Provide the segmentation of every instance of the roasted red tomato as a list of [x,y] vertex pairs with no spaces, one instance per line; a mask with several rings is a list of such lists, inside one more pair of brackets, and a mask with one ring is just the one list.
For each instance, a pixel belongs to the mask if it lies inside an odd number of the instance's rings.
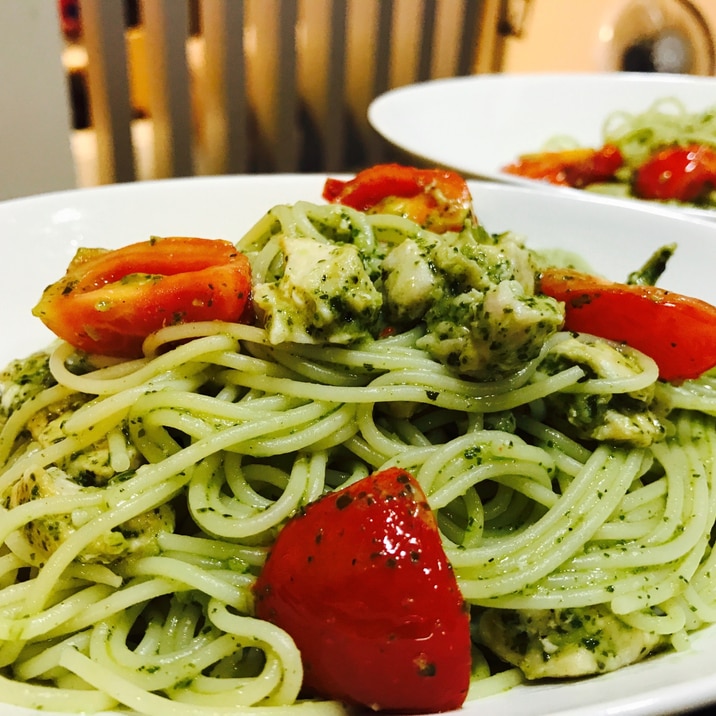
[[404,215],[425,228],[438,233],[449,231],[460,231],[464,226],[466,220],[473,217],[472,198],[466,181],[458,174],[452,171],[436,169],[421,169],[395,164],[382,164],[373,166],[358,173],[353,179],[346,181],[330,178],[325,182],[323,196],[329,202],[342,204],[364,212]]
[[538,280],[541,292],[565,303],[566,307],[565,329],[588,333],[611,340],[626,343],[654,359],[659,367],[660,376],[663,380],[677,382],[697,377],[716,365],[716,308],[706,302],[652,286],[632,285],[611,282],[586,274],[566,269],[551,269],[543,272]]
[[77,348],[87,352],[126,358],[141,357],[143,340],[151,333],[164,326],[185,322],[208,320],[238,321],[246,308],[250,293],[251,274],[248,259],[228,241],[183,237],[153,238],[115,250],[83,248],[79,250],[69,265],[64,277],[47,288],[33,311],[55,334]]
[[437,712],[458,708],[467,696],[471,667],[471,645],[468,613],[441,543],[435,520],[418,483],[406,471],[393,468],[367,477],[351,486],[323,497],[287,523],[279,534],[255,586],[257,616],[283,628],[291,635],[302,654],[305,688],[314,693],[375,709],[401,712]]
[[505,172],[533,179],[544,180],[554,184],[578,188],[584,187],[594,183],[608,181],[614,178],[614,174],[624,163],[622,154],[616,146],[608,144],[599,149],[582,148],[570,150],[529,154],[521,156],[518,161],[502,168]]
[[693,202],[698,200],[703,194],[716,186],[716,151],[712,148],[701,145],[691,145],[684,147],[668,147],[656,153],[637,170],[634,181],[634,192],[636,196],[646,199],[665,200],[676,200],[684,202]]

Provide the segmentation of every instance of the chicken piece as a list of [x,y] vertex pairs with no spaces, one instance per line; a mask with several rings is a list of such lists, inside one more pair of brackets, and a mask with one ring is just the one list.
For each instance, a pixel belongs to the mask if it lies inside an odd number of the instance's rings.
[[383,262],[384,281],[383,286],[386,309],[391,319],[400,323],[411,322],[421,319],[431,305],[438,280],[434,267],[430,260],[429,254],[417,239],[408,237],[388,253]]
[[422,234],[405,240],[388,254],[383,264],[384,274],[383,288],[387,318],[400,324],[412,320],[425,320],[428,333],[417,343],[435,358],[462,374],[482,380],[498,379],[512,373],[538,354],[545,340],[561,327],[564,316],[561,305],[549,297],[534,295],[535,264],[531,253],[510,233],[492,236],[479,226],[473,226],[459,233],[447,233],[439,236]]
[[284,236],[281,241],[285,259],[285,269],[282,277],[277,282],[257,284],[253,289],[253,300],[259,318],[265,325],[272,343],[277,344],[284,342],[350,344],[371,335],[381,309],[382,297],[373,284],[357,248],[350,244],[329,244],[310,238]]
[[49,355],[45,352],[38,352],[25,358],[12,361],[0,374],[0,427],[13,412],[30,398],[56,383],[49,369],[48,361]]
[[479,617],[478,632],[480,641],[501,659],[519,668],[527,679],[578,677],[612,671],[645,658],[666,644],[663,636],[633,628],[620,619],[605,604],[579,608],[523,610],[488,609]]
[[500,379],[512,374],[538,355],[545,341],[559,329],[563,320],[563,315],[558,305],[545,297],[536,297],[527,293],[518,281],[503,281],[482,293],[474,289],[465,291],[454,297],[447,297],[436,303],[426,315],[428,334],[418,342],[418,346],[429,351],[434,358],[451,367],[461,374],[483,381]]
[[[161,505],[152,510],[134,517],[99,538],[85,548],[78,557],[80,561],[88,563],[110,563],[128,554],[152,554],[158,551],[156,540],[158,532],[172,532],[175,525],[175,514],[171,505]],[[25,539],[37,551],[46,557],[50,556],[69,536],[85,523],[101,514],[98,507],[49,516],[28,522],[23,529]],[[102,488],[84,488],[68,477],[60,468],[51,466],[45,469],[40,468],[26,473],[10,490],[7,506],[11,509],[32,500],[56,496],[69,496],[78,494],[85,490]]]
[[[50,497],[78,495],[87,490],[100,490],[117,476],[108,439],[102,436],[94,444],[73,452],[56,464],[29,470],[3,494],[5,506],[11,509],[33,500]],[[80,561],[108,563],[128,553],[151,553],[157,550],[156,539],[157,532],[174,530],[175,516],[172,506],[162,505],[156,509],[132,518],[87,546],[79,556]],[[26,401],[54,383],[48,367],[48,354],[39,353],[22,360],[15,361],[0,375],[1,413],[5,419]],[[28,420],[15,446],[16,455],[52,446],[66,437],[64,426],[67,419],[92,396],[74,393],[35,412]],[[69,513],[46,516],[30,522],[23,527],[24,537],[37,554],[47,558],[77,529],[99,514],[99,509],[81,509]],[[131,442],[127,439],[119,451],[123,474],[131,474],[145,461]]]
[[[665,411],[656,399],[655,386],[651,385],[642,390],[624,393],[608,393],[600,394],[559,392],[545,399],[549,421],[578,439],[587,439],[646,447],[666,436]],[[584,335],[577,337],[571,337],[556,345],[540,368],[551,374],[575,365],[581,366],[589,378],[617,380],[631,377],[641,372],[642,368],[634,357],[617,345],[594,337]]]

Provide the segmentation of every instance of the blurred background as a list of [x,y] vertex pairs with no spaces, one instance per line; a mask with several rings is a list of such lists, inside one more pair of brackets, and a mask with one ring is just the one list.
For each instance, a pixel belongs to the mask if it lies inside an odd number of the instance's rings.
[[349,171],[393,157],[393,152],[368,125],[365,113],[372,99],[391,88],[436,78],[485,73],[645,71],[708,75],[715,74],[713,29],[716,25],[716,0],[0,0],[0,82],[4,96],[0,111],[0,199],[69,187],[201,174]]

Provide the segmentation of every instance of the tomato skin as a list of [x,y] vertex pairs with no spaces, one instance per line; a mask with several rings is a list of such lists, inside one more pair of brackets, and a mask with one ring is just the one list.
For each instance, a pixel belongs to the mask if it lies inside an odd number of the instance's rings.
[[588,333],[611,340],[625,343],[653,358],[658,365],[660,378],[666,381],[675,382],[696,378],[716,365],[716,308],[706,302],[652,286],[622,284],[606,281],[590,275],[567,269],[550,269],[542,272],[538,282],[541,292],[565,303],[566,309],[565,329],[572,331]]
[[324,185],[323,198],[329,202],[342,204],[360,211],[377,213],[381,212],[403,214],[422,226],[438,233],[449,231],[460,231],[464,226],[466,220],[473,217],[472,198],[466,181],[456,172],[438,169],[420,169],[393,163],[372,166],[358,173],[353,179],[346,181],[333,178],[327,179]]
[[419,484],[404,470],[392,468],[367,477],[342,490],[324,496],[288,522],[278,536],[255,586],[257,616],[281,626],[292,636],[303,656],[305,688],[320,695],[379,710],[398,712],[438,712],[460,707],[466,696],[471,670],[471,649],[468,612],[444,552],[434,518]]
[[693,202],[716,184],[716,151],[709,147],[701,145],[690,145],[685,147],[668,147],[656,153],[637,170],[634,181],[634,194],[640,198],[658,200],[676,200],[686,202]]
[[581,188],[597,182],[609,181],[614,178],[614,174],[623,165],[624,160],[620,150],[614,145],[607,144],[599,149],[582,148],[560,151],[522,155],[517,162],[505,166],[502,170],[508,173],[533,179],[544,180],[554,184],[577,188]]
[[144,338],[163,326],[202,320],[239,321],[250,299],[251,275],[248,259],[228,241],[187,237],[166,237],[136,243],[116,250],[80,249],[70,263],[64,277],[47,287],[33,311],[56,335],[82,351],[123,358],[141,357]]

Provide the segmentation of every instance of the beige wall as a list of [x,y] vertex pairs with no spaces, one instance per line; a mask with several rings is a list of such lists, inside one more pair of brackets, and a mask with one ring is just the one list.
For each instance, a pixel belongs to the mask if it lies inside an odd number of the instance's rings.
[[[523,36],[506,41],[503,69],[508,72],[591,71],[606,71],[615,69],[616,58],[622,56],[619,50],[633,35],[635,28],[629,21],[626,14],[639,18],[635,22],[643,23],[650,10],[660,6],[675,13],[672,17],[685,25],[690,25],[690,15],[678,9],[678,0],[530,0]],[[716,31],[716,0],[691,0],[710,26],[713,36]],[[702,57],[693,74],[707,74],[705,60],[706,45],[700,45],[695,53]]]

